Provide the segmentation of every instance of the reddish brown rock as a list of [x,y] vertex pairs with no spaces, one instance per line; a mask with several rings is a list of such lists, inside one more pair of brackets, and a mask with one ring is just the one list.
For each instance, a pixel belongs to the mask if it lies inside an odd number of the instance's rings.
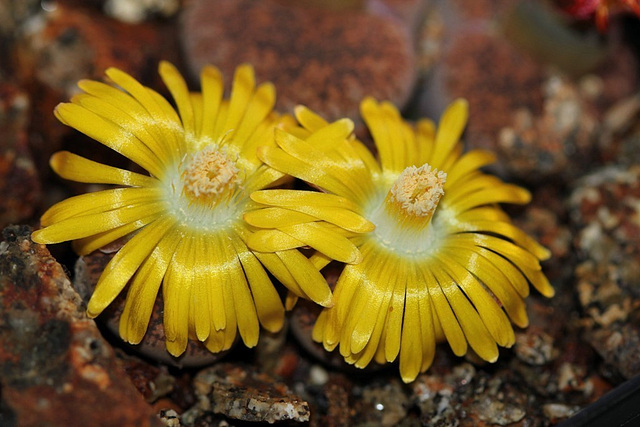
[[257,2],[250,0],[194,0],[187,5],[182,18],[182,39],[187,62],[195,77],[203,65],[210,63],[220,67],[229,82],[236,66],[246,61],[254,65],[259,81],[271,81],[276,85],[278,96],[277,107],[289,113],[296,104],[304,104],[331,120],[346,116],[355,119],[359,117],[358,110],[360,101],[367,95],[390,100],[401,107],[407,100],[415,80],[414,55],[409,31],[397,21],[356,10],[339,11],[314,8],[304,8],[269,0]]
[[13,420],[16,425],[43,425],[46,421],[50,425],[126,425],[157,426],[161,423],[127,377],[107,342],[102,338],[93,321],[84,316],[81,298],[73,289],[61,266],[52,258],[46,248],[30,241],[30,227],[11,226],[3,230],[4,241],[0,243],[0,363],[3,417]]
[[[97,8],[80,6],[72,1],[47,2],[48,7],[32,18],[18,31],[22,36],[17,40],[13,50],[14,66],[23,86],[28,89],[29,95],[38,102],[33,104],[33,130],[29,141],[37,154],[36,163],[40,169],[47,170],[50,155],[62,147],[64,137],[73,133],[54,118],[53,109],[60,102],[65,102],[78,91],[77,82],[82,79],[102,79],[104,71],[109,67],[121,68],[147,84],[158,87],[157,66],[161,59],[177,61],[176,47],[170,26],[157,24],[129,25],[106,17]],[[80,144],[79,154],[94,152],[97,144]]]
[[157,402],[173,391],[176,383],[176,378],[169,374],[166,366],[157,366],[146,362],[134,356],[128,355],[121,350],[117,350],[117,355],[124,369],[134,385],[143,396],[147,402],[152,403]]
[[24,222],[31,219],[40,202],[41,194],[41,184],[28,147],[27,134],[29,107],[29,101],[27,95],[12,84],[0,81],[0,192],[2,199],[0,206],[0,229],[10,224]]
[[425,17],[426,11],[430,3],[428,0],[368,0],[366,3],[366,8],[373,13],[397,19],[401,21],[405,27],[409,28],[412,35],[417,35],[421,29]]

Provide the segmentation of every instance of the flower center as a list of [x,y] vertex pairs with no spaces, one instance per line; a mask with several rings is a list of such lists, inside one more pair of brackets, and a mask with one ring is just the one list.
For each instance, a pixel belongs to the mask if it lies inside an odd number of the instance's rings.
[[215,145],[211,145],[196,153],[188,156],[183,161],[180,167],[184,194],[192,201],[210,205],[215,204],[225,196],[230,196],[234,189],[240,181],[238,170],[234,161],[231,159]]
[[438,239],[429,226],[440,200],[444,194],[443,186],[446,180],[446,173],[432,169],[430,165],[426,164],[420,167],[411,166],[406,168],[397,178],[381,204],[371,212],[369,219],[376,225],[375,235],[380,243],[387,248],[399,253],[418,255],[423,254],[431,248]]
[[406,226],[422,229],[427,226],[444,192],[443,188],[446,180],[446,173],[431,169],[430,165],[426,164],[420,167],[411,166],[407,168],[400,174],[390,190],[385,201],[385,207],[390,214],[399,216]]

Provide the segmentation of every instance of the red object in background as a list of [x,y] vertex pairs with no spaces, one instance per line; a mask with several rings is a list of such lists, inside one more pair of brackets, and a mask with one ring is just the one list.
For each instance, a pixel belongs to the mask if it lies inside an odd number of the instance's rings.
[[640,0],[558,0],[558,3],[563,10],[577,18],[583,19],[595,16],[596,27],[602,34],[607,30],[609,17],[612,12],[623,11],[631,11],[640,17]]

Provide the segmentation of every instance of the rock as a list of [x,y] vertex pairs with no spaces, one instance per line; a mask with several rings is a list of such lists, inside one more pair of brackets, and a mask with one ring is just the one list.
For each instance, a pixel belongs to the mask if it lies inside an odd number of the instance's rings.
[[381,384],[374,382],[362,388],[362,395],[359,422],[367,422],[372,425],[391,426],[396,425],[407,416],[407,410],[410,405],[410,400],[406,393],[403,385],[399,379],[394,378]]
[[117,67],[131,74],[144,83],[153,87],[161,88],[157,72],[158,63],[162,59],[177,62],[176,48],[171,27],[158,24],[153,26],[149,24],[129,25],[106,17],[95,8],[84,5],[79,6],[59,1],[45,2],[47,6],[29,19],[17,30],[20,35],[13,47],[10,58],[15,58],[12,64],[21,85],[29,89],[29,96],[38,102],[33,102],[30,144],[34,152],[35,162],[39,170],[49,171],[48,162],[52,153],[61,149],[70,134],[82,141],[71,151],[90,157],[98,152],[107,160],[120,159],[96,143],[87,144],[84,137],[59,123],[52,113],[55,106],[60,102],[65,102],[78,93],[77,82],[82,79],[103,79],[104,71],[109,67]]
[[[203,366],[213,363],[229,352],[211,353],[201,342],[190,340],[186,350],[180,357],[174,357],[166,350],[163,320],[163,308],[161,292],[159,292],[156,301],[147,332],[140,344],[132,345],[122,342],[124,346],[139,354],[161,362],[179,367],[190,367]],[[79,258],[76,263],[74,285],[86,303],[91,296],[99,278],[107,264],[115,254],[116,246],[112,245]],[[118,332],[120,316],[124,308],[126,293],[125,289],[97,319],[104,323],[115,337],[120,337]]]
[[609,38],[606,46],[570,28],[542,2],[480,2],[471,7],[460,1],[437,2],[427,21],[427,28],[432,28],[417,54],[428,64],[429,72],[419,90],[417,116],[439,117],[445,106],[458,97],[466,97],[470,106],[469,123],[466,130],[466,139],[470,148],[486,148],[499,154],[499,162],[491,167],[497,172],[514,177],[528,183],[540,183],[558,179],[566,183],[585,173],[598,159],[599,120],[612,101],[611,93],[621,93],[615,82],[626,89],[625,96],[636,90],[638,79],[635,72],[637,60],[618,38]]
[[638,318],[635,324],[624,324],[616,329],[608,328],[588,331],[585,335],[586,340],[592,345],[604,360],[605,363],[625,379],[629,379],[638,375],[640,371],[640,357],[638,354],[638,348],[640,348],[640,332],[637,327]]
[[352,424],[352,412],[353,400],[352,396],[353,384],[345,375],[331,373],[329,379],[322,388],[321,397],[316,399],[316,403],[312,410],[313,417],[312,422],[318,426],[340,426]]
[[575,270],[579,300],[584,312],[587,339],[610,366],[626,379],[640,373],[640,353],[630,350],[637,347],[640,336],[639,318],[640,314],[640,248],[637,243],[640,239],[640,167],[635,165],[628,167],[609,167],[598,170],[579,181],[570,197],[571,219],[575,232],[575,247],[579,250],[580,261]]
[[61,266],[50,255],[46,248],[30,241],[31,228],[24,226],[11,226],[3,230],[4,241],[0,243],[0,346],[0,362],[2,397],[3,419],[14,420],[7,425],[99,425],[125,425],[158,426],[162,425],[148,405],[129,380],[116,358],[112,349],[100,334],[93,321],[87,318],[83,311],[81,298],[73,289]]
[[516,333],[515,353],[518,358],[524,362],[533,365],[544,365],[554,359],[557,355],[557,350],[553,345],[553,338],[549,335],[533,327],[521,332]]
[[543,181],[553,177],[560,177],[564,180],[568,181],[582,174],[595,156],[597,124],[593,109],[579,90],[576,84],[558,75],[553,75],[540,84],[543,96],[541,112],[536,112],[529,107],[521,106],[511,112],[510,119],[505,121],[498,134],[498,152],[508,173],[531,182]]
[[553,403],[550,403],[543,405],[543,413],[549,420],[553,424],[555,424],[561,420],[568,418],[576,414],[580,409],[580,407],[565,405],[567,404]]
[[151,17],[156,16],[160,16],[166,18],[170,17],[176,14],[180,6],[180,0],[107,0],[104,6],[105,12],[110,16],[123,22],[133,24],[142,22]]
[[310,414],[308,403],[295,394],[284,384],[265,374],[257,372],[249,366],[229,363],[221,363],[199,372],[194,379],[194,386],[199,399],[197,404],[182,416],[183,424],[192,425],[196,419],[203,417],[207,413],[222,414],[230,418],[243,421],[272,423],[282,421],[308,422]]
[[16,86],[0,79],[0,142],[0,193],[3,199],[0,205],[0,229],[10,224],[23,222],[31,219],[40,202],[41,196],[41,183],[28,146],[27,129],[29,122],[29,100],[26,94]]
[[153,403],[166,396],[173,391],[176,383],[175,377],[169,374],[168,369],[164,366],[158,366],[147,363],[136,357],[127,354],[120,350],[118,350],[119,359],[124,369],[134,385],[145,399],[148,403]]
[[254,65],[258,81],[272,81],[277,89],[277,108],[289,113],[296,104],[304,104],[330,120],[346,117],[359,120],[359,103],[367,95],[391,101],[402,107],[408,99],[416,78],[414,53],[409,32],[397,19],[390,19],[357,10],[330,10],[310,7],[306,8],[271,0],[257,2],[250,0],[195,0],[186,5],[182,18],[182,40],[187,64],[190,68],[193,76],[197,75],[203,65],[210,63],[219,67],[229,82],[236,66],[246,61]]

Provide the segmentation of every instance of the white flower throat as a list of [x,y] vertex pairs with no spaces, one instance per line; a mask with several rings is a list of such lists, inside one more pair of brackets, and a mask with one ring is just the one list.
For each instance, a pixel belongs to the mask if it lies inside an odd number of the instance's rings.
[[369,218],[376,226],[375,235],[383,246],[397,253],[411,255],[421,255],[433,248],[437,232],[436,227],[430,227],[431,221],[440,200],[444,194],[444,185],[446,181],[446,173],[432,169],[430,165],[426,164],[420,167],[412,166],[408,167],[401,172],[381,203],[373,209]]
[[241,210],[238,204],[238,195],[242,187],[242,181],[241,174],[236,162],[219,145],[210,145],[195,153],[185,155],[174,172],[169,178],[168,199],[170,209],[181,222],[186,226],[204,231],[212,231],[228,225],[230,220],[235,220],[239,218]]

